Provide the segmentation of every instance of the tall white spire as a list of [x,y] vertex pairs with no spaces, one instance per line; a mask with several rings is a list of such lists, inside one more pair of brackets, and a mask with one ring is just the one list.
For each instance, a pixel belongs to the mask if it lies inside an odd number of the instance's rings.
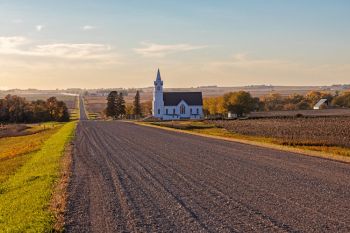
[[161,76],[159,68],[158,68],[157,72],[157,76],[155,82],[154,80],[154,85],[157,86],[162,86],[163,85],[163,81],[161,80]]
[[161,77],[159,68],[158,68],[156,81],[161,81]]
[[154,82],[153,100],[152,109],[153,116],[160,118],[162,118],[163,114],[164,103],[163,98],[163,82],[161,79],[160,71],[158,67],[157,74],[157,76],[155,81]]

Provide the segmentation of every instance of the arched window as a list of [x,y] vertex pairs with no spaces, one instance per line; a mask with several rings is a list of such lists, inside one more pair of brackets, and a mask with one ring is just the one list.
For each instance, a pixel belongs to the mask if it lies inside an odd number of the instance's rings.
[[186,109],[184,104],[183,104],[181,105],[180,106],[180,114],[185,114],[186,113]]

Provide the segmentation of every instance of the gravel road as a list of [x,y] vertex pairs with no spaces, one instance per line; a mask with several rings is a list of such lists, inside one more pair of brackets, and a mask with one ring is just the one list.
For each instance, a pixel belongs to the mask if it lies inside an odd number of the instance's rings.
[[66,228],[67,232],[350,232],[350,165],[343,163],[243,144],[212,139],[141,126],[123,122],[81,121],[78,126],[73,159],[73,173],[68,189],[69,195]]

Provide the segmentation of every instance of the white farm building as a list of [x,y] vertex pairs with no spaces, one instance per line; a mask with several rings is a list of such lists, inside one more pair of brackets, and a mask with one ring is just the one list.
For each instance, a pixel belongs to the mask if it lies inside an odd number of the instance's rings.
[[328,100],[326,99],[322,99],[318,101],[313,108],[315,110],[317,110],[322,109],[320,108],[324,105],[328,105]]
[[163,82],[161,79],[159,68],[158,70],[156,79],[154,82],[154,86],[152,108],[152,115],[162,120],[168,120],[191,119],[199,119],[203,118],[203,109],[202,92],[163,92]]

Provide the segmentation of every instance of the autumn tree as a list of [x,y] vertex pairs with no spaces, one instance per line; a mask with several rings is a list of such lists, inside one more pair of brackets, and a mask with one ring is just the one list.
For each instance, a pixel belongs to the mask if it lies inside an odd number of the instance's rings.
[[305,109],[309,109],[311,108],[310,104],[303,95],[297,94],[293,94],[289,96],[284,100],[284,103],[283,110],[294,110]]
[[263,102],[263,110],[268,111],[283,110],[284,106],[285,103],[283,98],[280,94],[276,93],[271,93],[271,94],[264,96],[261,99],[262,104]]
[[0,122],[26,123],[30,123],[50,121],[69,121],[70,116],[68,109],[66,105],[63,101],[58,101],[55,97],[51,97],[45,101],[44,100],[40,100],[28,102],[23,98],[18,96],[14,96],[8,95],[4,99],[0,99]]
[[7,117],[10,121],[11,122],[17,123],[18,122],[25,122],[26,119],[25,114],[25,109],[27,104],[24,98],[14,95],[15,96],[7,95],[5,98],[5,105],[6,107]]
[[141,108],[142,114],[148,116],[146,115],[151,115],[152,113],[152,101],[147,101],[142,103],[141,104]]
[[61,122],[65,122],[69,121],[70,116],[69,115],[68,109],[66,105],[63,101],[58,101],[57,104],[57,109],[55,119],[55,121]]
[[334,96],[330,93],[326,92],[314,91],[310,91],[312,92],[307,93],[305,97],[308,102],[309,102],[311,106],[313,106],[321,99],[326,99],[330,102],[332,101],[333,97]]
[[221,115],[225,113],[224,103],[224,99],[221,95],[220,97],[212,97],[204,98],[203,103],[203,111],[205,115],[210,115],[214,116],[217,115]]
[[236,113],[239,117],[245,114],[249,113],[257,108],[258,102],[257,104],[256,99],[253,98],[249,92],[241,91],[237,92],[232,92],[228,93],[223,96],[224,102],[224,108],[226,112]]
[[129,118],[133,116],[133,104],[127,103],[126,104],[126,114],[127,118]]
[[332,104],[338,106],[342,107],[346,107],[350,108],[350,91],[346,91],[348,92],[345,92],[337,96],[333,99]]

